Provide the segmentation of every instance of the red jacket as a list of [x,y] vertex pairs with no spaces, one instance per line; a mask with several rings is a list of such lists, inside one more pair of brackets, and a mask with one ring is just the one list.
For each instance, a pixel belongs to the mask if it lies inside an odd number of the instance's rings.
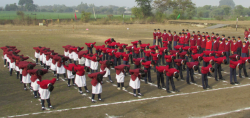
[[237,61],[232,61],[231,59],[230,64],[230,68],[236,69],[236,67],[240,64],[242,64],[242,61],[241,60]]
[[171,69],[167,69],[166,72],[166,76],[171,77],[175,74],[173,73],[179,73],[179,70],[178,70],[174,68],[169,68]]
[[187,67],[191,69],[195,66],[198,66],[199,64],[199,62],[197,61],[193,62],[188,62],[186,63]]
[[184,44],[189,44],[189,40],[190,36],[185,36],[184,40]]
[[185,52],[186,51],[191,50],[191,47],[190,46],[186,46],[182,48]]
[[157,61],[160,54],[158,53],[152,54],[151,52],[151,56],[152,56],[154,61]]
[[177,45],[173,47],[177,50],[180,50],[178,49],[185,47],[182,45]]
[[122,64],[122,65],[115,66],[116,74],[119,75],[122,71],[124,74],[124,67],[127,66],[129,69],[130,67],[130,65],[127,65]]
[[56,80],[54,77],[52,80],[44,80],[40,82],[41,81],[37,81],[37,84],[41,85],[40,86],[40,88],[44,89],[48,89],[48,85],[50,84],[55,85],[53,84],[57,81]]
[[151,52],[155,52],[156,51],[155,47],[158,47],[158,49],[161,48],[157,45],[152,46],[148,47],[151,49]]
[[162,41],[163,43],[163,47],[168,47],[168,45],[169,41]]
[[221,57],[224,51],[215,51],[215,55],[218,57]]
[[243,45],[241,40],[238,40],[237,43],[237,48],[241,48],[242,46]]
[[72,63],[67,66],[65,64],[64,67],[66,70],[72,71],[72,67],[76,67],[76,65]]
[[169,50],[170,55],[175,55],[179,54],[180,51],[178,50]]
[[123,57],[123,61],[129,61],[129,54],[122,54]]
[[173,37],[174,39],[174,41],[178,41],[178,37],[176,33]]
[[204,53],[199,54],[191,55],[194,61],[197,61],[199,57],[202,57],[203,58]]
[[226,60],[226,56],[222,57],[216,58],[214,60],[217,64],[221,65],[219,64],[223,63],[224,60]]
[[170,34],[168,34],[168,41],[173,41],[173,36],[170,32]]
[[188,39],[189,37],[190,39],[190,35],[191,36],[189,32],[187,32]]
[[127,53],[123,52],[115,52],[114,54],[116,58],[120,58],[120,56],[122,56]]
[[246,38],[248,38],[249,32],[247,31],[245,31],[244,34]]
[[107,52],[110,56],[113,56],[113,53],[117,52],[117,49],[108,49]]
[[199,53],[198,52],[198,46],[191,46],[191,50],[193,54]]
[[142,58],[136,58],[138,59],[133,59],[134,64],[136,65],[140,65],[141,61],[146,59]]
[[133,52],[136,54],[140,54],[141,48],[137,48],[133,47]]
[[168,37],[168,34],[166,33],[162,33],[162,35],[163,41],[167,41]]
[[[206,41],[208,37],[209,37],[211,36],[207,35],[205,37]],[[211,38],[210,37],[210,39],[211,39]]]
[[206,44],[206,48],[207,50],[211,50],[212,48],[212,41],[207,41]]
[[142,65],[146,68],[150,68],[151,64],[151,61],[145,61],[147,62],[142,62]]
[[[130,69],[129,72],[131,75],[132,82],[133,81],[135,81],[137,77],[140,79],[140,69]],[[145,73],[148,71],[144,70]]]
[[172,57],[175,57],[177,55],[165,55],[164,57],[166,60],[166,62],[171,63],[172,61]]
[[228,57],[230,58],[230,59],[234,61],[236,61],[238,56],[240,55],[235,54]]
[[[42,76],[37,75],[37,73],[35,73],[39,70],[37,69],[33,69],[31,70],[27,70],[27,71],[31,76],[31,78],[30,78],[32,82],[35,82],[37,78],[38,79],[39,79],[40,82],[42,80]],[[45,74],[49,71],[46,69],[39,69],[43,71],[43,74]]]
[[93,43],[84,43],[88,46],[86,47],[90,47],[93,46],[93,48],[96,43],[97,42],[95,42]]
[[128,44],[121,43],[123,44],[117,44],[119,48],[120,49],[124,49],[123,45],[124,47],[125,45],[125,49],[128,45]]
[[145,50],[145,48],[150,46],[149,42],[148,44],[142,44],[140,45],[141,49]]
[[238,47],[237,43],[232,43],[231,46],[231,51],[236,52]]
[[101,49],[103,53],[107,53],[107,50],[110,48],[99,48]]
[[145,56],[150,57],[151,55],[151,51],[145,51],[144,49]]
[[186,61],[186,59],[175,59],[174,62],[175,62],[177,66],[181,66],[183,61]]
[[131,42],[133,45],[133,47],[137,47],[137,44],[140,42],[137,41]]
[[206,56],[210,56],[209,55],[214,53],[214,51],[203,51],[203,52]]
[[[106,63],[108,60],[103,60],[105,61],[99,61],[99,62],[101,65],[100,69],[103,71],[104,71],[106,67],[109,68],[111,68],[107,66]],[[111,61],[114,62],[113,58]]]
[[245,44],[245,46],[242,46],[242,53],[248,53],[248,48]]
[[219,47],[219,43],[220,42],[216,41],[211,42],[213,43],[213,50],[217,51]]
[[229,52],[230,50],[230,43],[228,42],[229,43],[225,43],[225,51]]
[[167,68],[168,70],[168,66],[156,66],[156,70],[161,73],[163,73]]
[[179,43],[181,44],[185,44],[185,36],[180,36]]
[[[201,48],[206,48],[206,42],[207,42],[204,38],[204,40],[201,39]],[[211,46],[212,48],[212,43]]]
[[224,51],[225,49],[225,43],[221,42],[220,44],[219,42],[219,46],[218,51]]
[[134,46],[129,46],[125,48],[127,49],[126,50],[130,52],[132,52],[132,47]]
[[216,42],[217,40],[219,43],[220,38],[218,35]]
[[191,40],[190,38],[190,46],[195,46],[196,45],[196,41],[193,37]]
[[179,54],[180,58],[185,59],[185,57],[187,53],[188,52],[184,51],[180,53]]
[[212,69],[212,65],[210,64],[206,67],[202,67],[201,69],[201,73],[204,74],[208,74],[210,70],[211,67]]
[[211,57],[203,57],[203,61],[207,63],[208,63],[216,58],[213,56],[209,56]]
[[162,33],[161,32],[157,32],[158,39],[161,39],[162,35]]
[[97,77],[99,74],[104,75],[106,74],[106,71],[102,71],[104,72],[98,72],[90,74],[88,74],[88,77],[92,79],[91,83],[94,87],[95,86],[100,82],[97,81]]
[[[112,43],[111,38],[110,38],[106,40],[105,39],[105,44],[108,45]],[[116,42],[115,39],[114,42]]]
[[164,48],[159,48],[159,51],[161,54],[165,52],[165,50],[169,49],[166,47],[162,47]]
[[95,45],[93,46],[97,49],[95,50],[101,51],[101,48],[105,48],[105,45],[99,46],[95,46]]
[[117,46],[121,43],[113,42],[110,44],[108,45],[113,47],[116,46]]
[[242,64],[245,64],[250,58],[248,57],[240,57],[240,59],[242,62]]
[[201,44],[202,38],[199,36],[197,36],[197,46],[201,46]]
[[153,32],[153,37],[155,41],[157,34],[157,32]]

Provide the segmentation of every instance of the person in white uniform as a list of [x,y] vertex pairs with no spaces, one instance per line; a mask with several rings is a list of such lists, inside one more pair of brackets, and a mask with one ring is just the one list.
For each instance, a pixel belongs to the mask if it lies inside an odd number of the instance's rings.
[[129,65],[121,64],[123,65],[115,66],[116,73],[117,85],[117,89],[120,90],[121,90],[121,86],[123,91],[124,89],[125,91],[124,82],[125,74],[124,73],[129,71],[130,67],[130,65]]

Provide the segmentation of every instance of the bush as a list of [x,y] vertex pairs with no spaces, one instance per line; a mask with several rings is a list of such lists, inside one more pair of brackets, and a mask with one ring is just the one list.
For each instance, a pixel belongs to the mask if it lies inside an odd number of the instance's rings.
[[223,20],[223,16],[215,16],[215,19],[218,20]]

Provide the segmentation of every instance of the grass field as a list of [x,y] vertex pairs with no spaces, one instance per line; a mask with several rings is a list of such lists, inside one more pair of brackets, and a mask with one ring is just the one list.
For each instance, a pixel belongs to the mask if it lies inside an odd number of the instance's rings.
[[[103,101],[95,103],[90,102],[91,93],[80,95],[75,87],[67,87],[66,81],[62,78],[55,83],[55,88],[51,95],[51,101],[55,109],[51,110],[41,111],[41,106],[39,100],[33,98],[32,91],[23,91],[23,84],[20,84],[15,75],[9,77],[9,72],[7,68],[3,68],[3,60],[0,58],[0,76],[0,99],[0,117],[23,117],[27,118],[48,117],[85,117],[104,118],[102,117],[113,118],[117,117],[142,118],[150,118],[154,117],[161,118],[176,118],[199,117],[220,117],[218,118],[240,117],[245,118],[250,117],[250,107],[249,96],[250,78],[238,78],[240,85],[231,86],[229,79],[229,65],[221,65],[225,72],[221,72],[226,81],[215,81],[214,78],[208,78],[208,83],[214,89],[202,90],[201,75],[195,73],[194,78],[197,84],[188,85],[185,81],[178,81],[174,78],[175,86],[181,92],[168,94],[165,90],[157,88],[156,73],[151,69],[153,84],[147,84],[141,81],[141,92],[144,96],[140,98],[131,96],[132,89],[129,85],[130,76],[126,76],[125,81],[125,86],[128,91],[117,90],[116,86],[115,71],[111,69],[111,76],[114,81],[114,84],[104,81],[102,97]],[[34,51],[31,47],[44,46],[49,47],[56,52],[63,54],[63,50],[62,46],[67,45],[84,46],[86,50],[85,42],[97,42],[97,45],[102,45],[105,40],[111,37],[115,38],[116,41],[129,44],[133,41],[140,40],[144,43],[148,43],[152,44],[152,35],[153,29],[163,29],[180,32],[183,29],[189,29],[189,31],[213,32],[230,36],[243,37],[244,28],[237,31],[233,28],[207,29],[186,26],[154,24],[146,25],[86,25],[78,25],[73,30],[71,25],[49,25],[49,27],[1,25],[0,36],[1,46],[10,45],[14,45],[21,50],[20,54],[27,55],[31,57],[28,61],[34,62]],[[48,73],[42,79],[52,79],[54,74]],[[86,76],[88,89],[91,91],[90,79]],[[186,78],[186,70],[182,73]],[[41,68],[39,65],[34,68]],[[130,68],[135,68],[132,64]],[[245,65],[248,69],[249,64]],[[249,68],[246,72],[250,73]],[[166,84],[166,76],[164,80]],[[90,30],[86,31],[87,27]],[[172,90],[171,85],[169,90]]]
[[[28,15],[33,18],[42,19],[75,19],[75,14],[73,13],[62,13],[46,12],[24,12],[26,16],[27,15]],[[0,11],[0,19],[6,20],[10,20],[17,19],[18,17],[16,13],[16,11]],[[108,16],[104,14],[96,14],[96,18],[103,18]],[[81,13],[77,13],[77,18],[80,19],[81,17]],[[130,15],[125,15],[125,18],[135,17]],[[112,15],[115,17],[122,17],[122,15]],[[94,15],[92,13],[91,18],[92,19],[94,19]],[[37,15],[34,15],[35,14]]]

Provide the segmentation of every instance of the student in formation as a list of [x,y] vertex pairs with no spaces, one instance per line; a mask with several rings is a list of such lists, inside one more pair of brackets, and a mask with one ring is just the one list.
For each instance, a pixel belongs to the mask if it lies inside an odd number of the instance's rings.
[[[133,93],[134,98],[135,97],[137,97],[137,95],[139,96],[143,96],[142,95],[140,91],[140,79],[143,77],[145,77],[146,70],[138,69],[130,69],[129,72],[131,74],[131,78],[130,81],[129,86],[132,87],[134,95]],[[137,91],[138,94],[137,94],[136,93],[136,89]]]
[[122,90],[125,90],[124,83],[124,79],[126,75],[125,76],[125,72],[129,72],[130,66],[131,65],[126,65],[122,64],[122,65],[115,66],[116,73],[117,87],[118,90],[121,90],[122,87]]
[[75,75],[75,83],[77,86],[79,90],[79,93],[82,94],[83,94],[82,88],[83,86],[85,90],[88,94],[89,93],[89,89],[88,91],[87,86],[85,72],[85,68],[86,70],[85,66],[78,65],[74,67],[72,67],[72,74]]

